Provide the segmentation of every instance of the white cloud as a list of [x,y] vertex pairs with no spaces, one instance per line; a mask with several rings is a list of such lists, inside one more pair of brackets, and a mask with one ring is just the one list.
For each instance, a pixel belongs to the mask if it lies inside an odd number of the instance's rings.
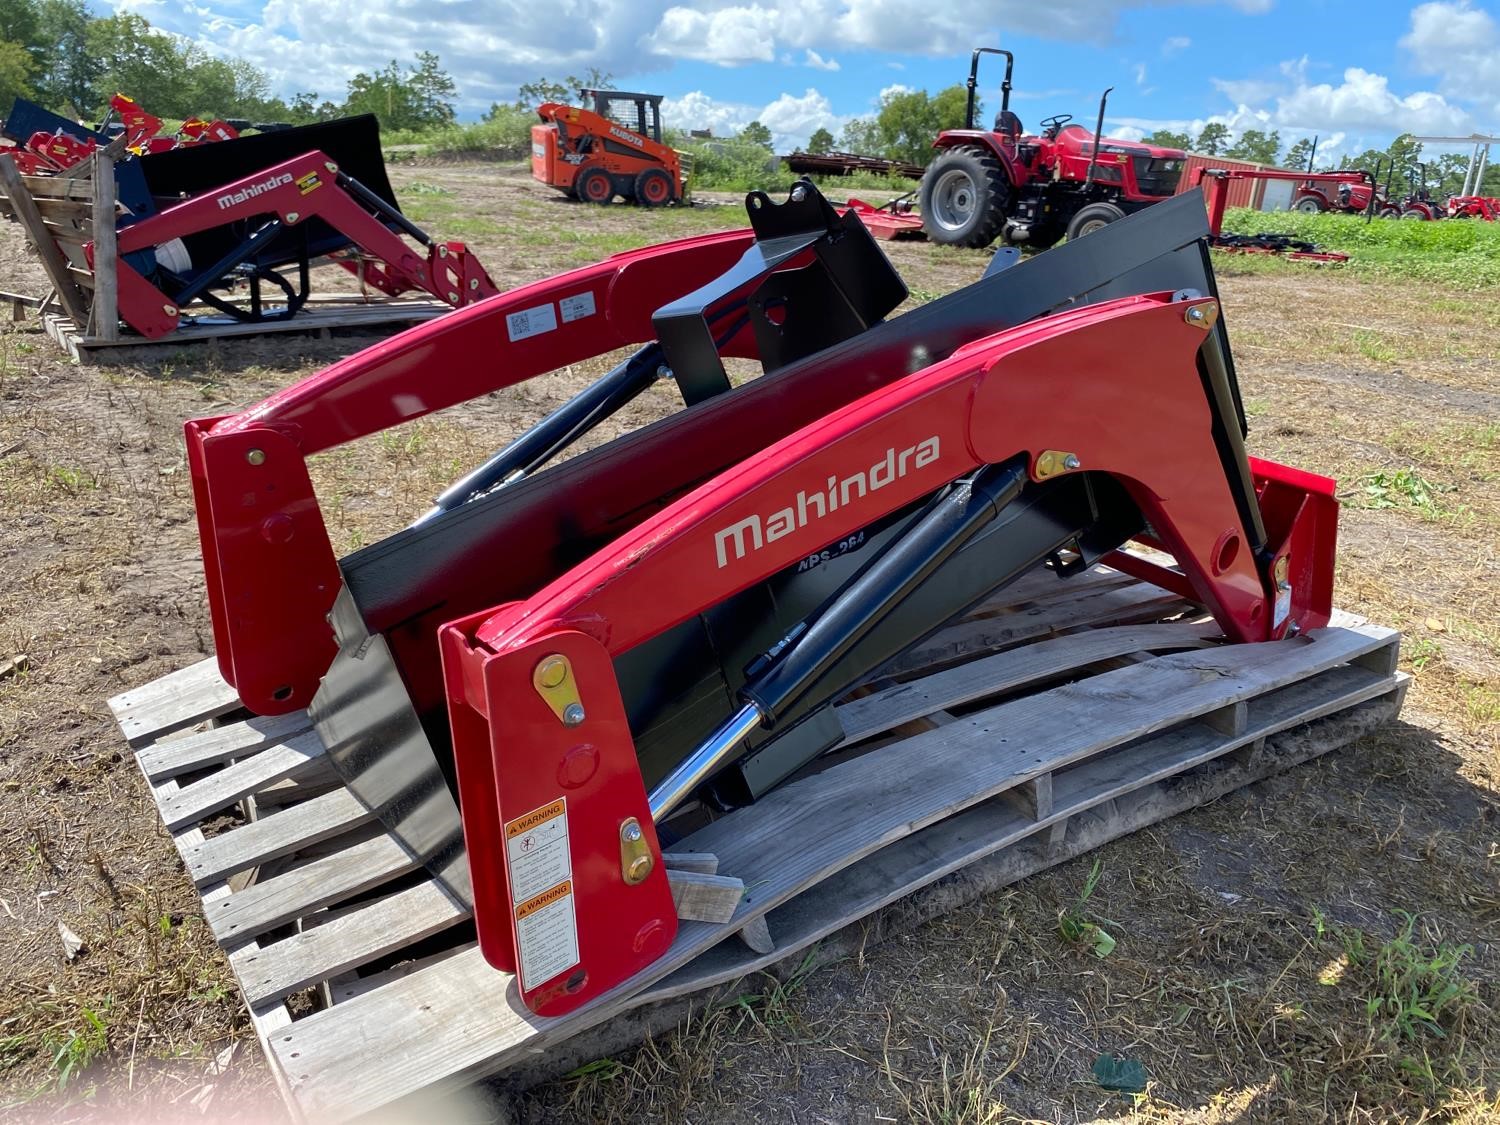
[[835,58],[823,56],[809,47],[805,52],[804,65],[814,69],[835,72],[841,69],[839,62]]
[[741,102],[721,101],[698,90],[678,98],[666,98],[661,106],[665,124],[684,130],[708,129],[717,137],[729,137],[754,120],[758,120],[772,132],[775,151],[782,152],[805,147],[812,133],[821,127],[837,134],[848,119],[835,113],[827,97],[812,87],[799,96],[784,92],[771,102],[762,106]]
[[1145,63],[1137,63],[1134,67],[1135,82],[1137,86],[1145,86],[1147,79],[1148,70]]
[[1467,0],[1455,2],[1434,2],[1420,4],[1410,12],[1410,30],[1400,41],[1400,46],[1411,54],[1413,62],[1420,72],[1439,76],[1438,90],[1447,96],[1480,101],[1489,116],[1500,116],[1500,25],[1487,11],[1473,7]]
[[1189,48],[1192,44],[1191,38],[1184,36],[1172,36],[1163,41],[1161,48],[1162,57],[1169,57]]
[[1299,86],[1290,93],[1277,99],[1276,121],[1312,129],[1320,127],[1356,130],[1426,133],[1449,132],[1473,126],[1470,115],[1463,109],[1446,101],[1442,95],[1426,90],[1402,96],[1391,91],[1387,77],[1352,66],[1344,71],[1342,84],[1336,86],[1326,83]]
[[711,62],[726,66],[737,66],[755,62],[774,61],[776,45],[776,12],[758,6],[730,7],[709,13],[682,7],[673,7],[665,10],[655,31],[641,40],[643,46],[655,54]]

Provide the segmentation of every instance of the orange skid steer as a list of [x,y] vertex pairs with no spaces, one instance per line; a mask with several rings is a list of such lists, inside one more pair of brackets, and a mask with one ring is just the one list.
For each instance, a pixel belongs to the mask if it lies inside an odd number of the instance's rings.
[[[250,710],[269,715],[306,708],[346,784],[474,915],[482,955],[496,970],[496,998],[551,1017],[599,1000],[646,971],[671,947],[678,925],[661,845],[804,774],[845,737],[835,705],[908,647],[1026,573],[1041,570],[1062,583],[1103,562],[1204,605],[1228,645],[1276,640],[1329,623],[1337,506],[1331,480],[1247,455],[1245,423],[1197,197],[1181,195],[1026,262],[1001,254],[976,283],[892,318],[908,291],[855,212],[839,213],[802,181],[784,202],[749,195],[750,228],[632,251],[455,311],[342,361],[239,414],[189,421],[186,433],[219,667]],[[615,368],[449,488],[403,532],[336,559],[305,463],[312,454],[558,368],[625,348]],[[557,455],[656,382],[676,384],[683,409],[564,461]],[[730,383],[725,357],[759,360],[760,377]],[[1171,556],[1171,566],[1120,550],[1133,540]]]
[[681,156],[662,140],[660,109],[661,95],[624,92],[583,90],[584,97],[592,99],[592,109],[548,102],[536,110],[543,123],[532,126],[532,177],[586,203],[607,204],[617,198],[654,208],[683,200],[686,189]]

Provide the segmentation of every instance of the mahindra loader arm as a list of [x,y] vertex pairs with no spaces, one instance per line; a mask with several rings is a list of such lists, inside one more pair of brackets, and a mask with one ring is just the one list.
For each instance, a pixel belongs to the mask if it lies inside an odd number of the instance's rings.
[[[1204,604],[1231,641],[1268,640],[1327,620],[1336,511],[1331,481],[1248,458],[1234,372],[1208,260],[1202,202],[1181,196],[1022,263],[1000,254],[979,282],[887,320],[905,290],[854,215],[838,217],[809,184],[782,204],[750,196],[751,230],[645,249],[498,297],[377,345],[237,416],[188,423],[188,442],[220,667],[251,709],[267,714],[306,706],[349,788],[474,911],[485,957],[516,974],[520,998],[542,1015],[558,1014],[602,995],[657,958],[676,930],[655,828],[698,796],[708,809],[753,800],[842,738],[832,703],[891,656],[1031,568],[1048,564],[1062,580],[1102,559]],[[303,463],[307,455],[589,356],[641,343],[607,375],[447,491],[413,527],[336,561]],[[554,455],[657,377],[676,380],[688,408],[554,466]],[[721,357],[758,357],[766,374],[731,388]],[[1132,538],[1173,554],[1172,569],[1118,552]]]
[[[419,288],[459,308],[499,292],[482,267],[461,242],[436,243],[392,207],[345,174],[322,152],[312,151],[185,201],[120,230],[117,241],[118,306],[121,318],[144,336],[157,339],[179,326],[182,305],[205,295],[235,267],[254,258],[283,231],[316,217],[346,236],[362,251],[379,259],[381,264],[362,264],[354,271],[389,295]],[[165,243],[206,229],[269,216],[220,261],[197,271],[197,278],[168,295],[139,272],[139,255]],[[426,246],[425,260],[404,243],[386,224],[395,224]],[[306,298],[304,277],[302,294],[286,288],[290,311],[295,311]],[[93,243],[84,248],[92,267]]]

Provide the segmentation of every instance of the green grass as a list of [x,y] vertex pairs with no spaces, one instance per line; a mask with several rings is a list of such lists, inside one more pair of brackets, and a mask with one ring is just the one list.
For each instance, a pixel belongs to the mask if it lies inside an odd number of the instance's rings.
[[1355,272],[1437,283],[1458,289],[1477,290],[1500,285],[1500,223],[1465,220],[1429,222],[1375,219],[1368,222],[1361,216],[1291,212],[1261,212],[1248,209],[1232,209],[1225,214],[1225,232],[1247,234],[1263,232],[1287,234],[1317,244],[1323,249],[1351,254],[1345,269]]

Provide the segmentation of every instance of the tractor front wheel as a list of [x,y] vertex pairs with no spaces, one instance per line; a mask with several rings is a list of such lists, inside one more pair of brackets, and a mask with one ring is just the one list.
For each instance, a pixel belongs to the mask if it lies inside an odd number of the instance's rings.
[[924,230],[929,240],[940,244],[982,248],[992,243],[1003,228],[1010,200],[1010,188],[1003,169],[992,153],[970,148],[949,149],[938,156],[928,168],[922,179],[919,198]]
[[1072,241],[1094,232],[1124,217],[1124,211],[1114,204],[1102,202],[1086,205],[1073,215],[1067,226],[1067,239]]
[[1306,195],[1296,201],[1293,207],[1294,210],[1304,213],[1313,214],[1321,213],[1325,210],[1325,206],[1319,197],[1315,195]]
[[663,206],[672,202],[675,192],[671,176],[661,168],[649,168],[640,172],[634,183],[635,201],[643,206],[652,207]]
[[601,205],[609,204],[613,200],[615,193],[613,183],[609,175],[601,169],[591,168],[583,171],[578,177],[575,183],[575,188],[580,199],[585,202]]

